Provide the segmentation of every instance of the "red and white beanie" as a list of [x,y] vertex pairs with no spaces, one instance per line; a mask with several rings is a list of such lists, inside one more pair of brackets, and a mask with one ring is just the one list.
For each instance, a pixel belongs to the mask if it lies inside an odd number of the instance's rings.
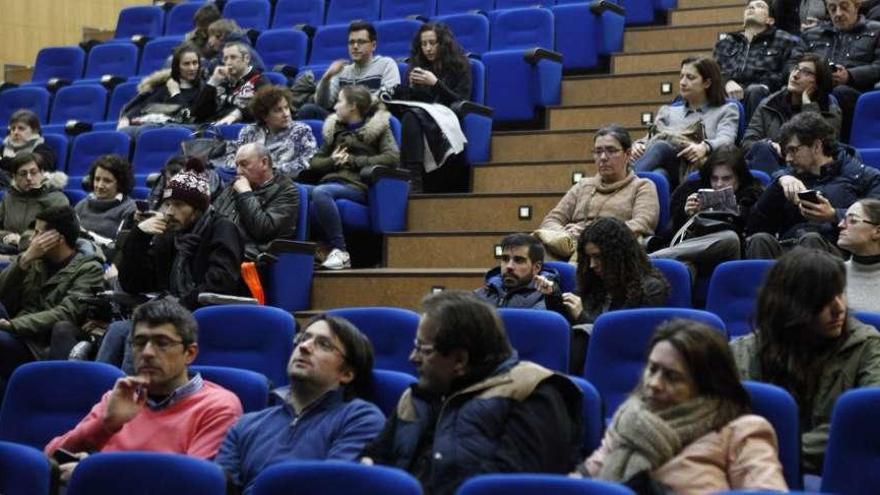
[[197,210],[206,211],[210,205],[210,187],[205,165],[203,161],[196,157],[191,157],[187,161],[182,171],[171,178],[163,193],[163,200],[176,199],[185,202]]

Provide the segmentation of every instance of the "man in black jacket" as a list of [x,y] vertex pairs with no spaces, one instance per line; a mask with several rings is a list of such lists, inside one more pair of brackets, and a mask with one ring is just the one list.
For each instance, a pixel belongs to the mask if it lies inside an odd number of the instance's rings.
[[241,41],[225,44],[222,50],[224,65],[216,67],[198,101],[195,106],[195,114],[198,122],[207,121],[219,125],[253,121],[253,117],[248,107],[256,91],[270,82],[261,71],[253,66],[249,47]]
[[237,175],[235,181],[225,189],[215,201],[213,206],[217,213],[235,223],[244,242],[245,259],[254,260],[260,252],[265,251],[269,243],[275,239],[292,237],[295,229],[298,216],[300,198],[298,188],[286,174],[275,174],[270,153],[260,142],[246,144],[240,147],[235,154],[235,160]]

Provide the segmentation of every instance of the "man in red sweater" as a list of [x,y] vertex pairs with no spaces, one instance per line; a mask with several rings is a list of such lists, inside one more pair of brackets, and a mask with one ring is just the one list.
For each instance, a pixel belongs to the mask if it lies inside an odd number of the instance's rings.
[[[190,312],[175,302],[168,300],[155,300],[142,305],[134,311],[131,343],[135,365],[136,375],[118,379],[114,386],[74,429],[52,440],[45,448],[46,455],[53,455],[58,448],[68,451],[82,459],[90,452],[130,451],[134,450],[179,453],[207,459],[215,456],[227,431],[242,413],[242,407],[236,395],[219,386],[201,379],[201,375],[189,376],[187,368],[198,354],[197,325]],[[62,479],[67,479],[78,463],[70,462],[61,465]]]

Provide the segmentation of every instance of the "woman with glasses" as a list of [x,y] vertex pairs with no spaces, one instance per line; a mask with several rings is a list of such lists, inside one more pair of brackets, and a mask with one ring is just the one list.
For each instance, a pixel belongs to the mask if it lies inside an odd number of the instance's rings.
[[0,152],[0,186],[6,187],[10,184],[9,169],[12,160],[18,153],[33,153],[35,157],[40,163],[42,169],[49,171],[54,171],[56,167],[56,156],[52,148],[47,145],[42,135],[41,128],[38,116],[32,110],[22,109],[16,111],[10,116],[8,126],[8,134],[3,140]]
[[863,199],[851,205],[838,226],[840,231],[837,244],[839,248],[852,254],[851,259],[846,263],[847,277],[847,297],[850,308],[860,311],[880,312],[880,300],[877,296],[877,288],[880,281],[880,199]]
[[580,237],[577,247],[577,293],[545,294],[547,308],[567,316],[574,328],[571,337],[570,372],[579,376],[582,372],[587,346],[593,323],[600,315],[608,311],[631,308],[658,306],[665,304],[668,296],[669,286],[665,278],[650,262],[634,235],[625,223],[613,218],[602,218],[587,226]]
[[782,125],[799,113],[808,111],[817,112],[839,133],[842,119],[841,109],[831,94],[833,86],[832,79],[832,70],[824,58],[814,53],[809,53],[801,57],[790,73],[786,87],[772,94],[759,105],[751,119],[742,141],[742,146],[747,151],[746,159],[749,167],[771,173],[785,165],[780,143]]
[[660,324],[649,343],[647,362],[637,387],[615,413],[599,448],[578,467],[577,472],[583,476],[623,483],[639,493],[673,493],[685,495],[712,493],[734,489],[755,489],[787,491],[778,454],[777,440],[772,425],[762,417],[752,414],[750,397],[740,381],[726,339],[720,332],[699,322],[679,319]]
[[[21,238],[32,232],[34,221],[38,213],[54,206],[69,206],[69,200],[61,190],[63,183],[48,179],[42,166],[43,160],[36,154],[24,152],[17,155],[10,161],[9,170],[12,176],[12,183],[0,203],[0,254],[15,254],[19,252]],[[66,174],[57,175],[53,174],[53,178],[62,178],[66,183]]]
[[802,466],[805,473],[820,474],[829,437],[829,426],[833,407],[838,397],[849,389],[880,385],[880,333],[849,315],[846,297],[846,271],[842,260],[824,251],[804,248],[796,248],[779,258],[771,269],[758,295],[755,316],[755,327],[752,333],[730,343],[742,379],[772,383],[785,389],[792,395],[799,408],[802,454]]
[[701,56],[684,58],[681,65],[679,84],[681,102],[662,106],[658,111],[649,135],[633,144],[632,157],[636,171],[657,171],[667,176],[673,189],[692,171],[698,168],[713,150],[723,145],[735,144],[739,123],[739,111],[736,104],[726,102],[723,77],[715,59]]
[[651,235],[658,224],[658,198],[656,188],[650,180],[637,177],[629,167],[632,143],[629,133],[619,125],[613,124],[600,128],[594,135],[593,154],[597,169],[596,175],[582,179],[570,189],[555,207],[549,212],[533,235],[541,240],[552,258],[567,260],[574,254],[577,240],[586,227],[602,217],[612,217],[623,221],[637,239]]

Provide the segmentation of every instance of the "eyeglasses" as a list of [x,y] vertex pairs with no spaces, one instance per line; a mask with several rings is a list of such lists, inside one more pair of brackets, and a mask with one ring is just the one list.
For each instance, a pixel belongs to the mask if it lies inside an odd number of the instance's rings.
[[435,346],[430,344],[424,344],[420,343],[418,339],[413,340],[413,349],[415,353],[422,357],[426,357],[436,351]]
[[322,351],[327,352],[338,352],[344,360],[346,357],[345,353],[333,343],[332,338],[322,335],[316,335],[306,332],[301,332],[295,336],[293,343],[295,347],[302,345],[309,341],[313,341],[315,346]]
[[796,73],[800,75],[806,76],[810,76],[812,77],[816,75],[815,71],[805,68],[797,66],[796,66],[791,69],[791,73]]
[[796,145],[791,145],[787,146],[783,149],[784,155],[782,156],[787,156],[790,154],[796,154],[800,148],[809,146],[805,144],[798,144]]
[[843,223],[848,226],[854,226],[859,224],[864,223],[872,225],[880,225],[876,222],[871,221],[857,217],[851,214],[846,214],[843,219]]
[[610,158],[620,154],[623,150],[619,148],[608,147],[606,148],[595,148],[593,151],[593,157],[599,157],[604,155]]
[[39,169],[32,169],[30,170],[21,170],[15,173],[18,178],[25,179],[29,177],[39,177],[43,172]]
[[351,46],[361,46],[369,44],[371,41],[367,39],[352,39],[348,40],[348,45]]
[[164,336],[158,335],[156,336],[136,336],[131,339],[131,345],[132,349],[139,352],[143,351],[148,343],[152,345],[153,349],[159,352],[166,352],[174,346],[182,344],[185,345],[185,341],[181,340],[174,340]]

